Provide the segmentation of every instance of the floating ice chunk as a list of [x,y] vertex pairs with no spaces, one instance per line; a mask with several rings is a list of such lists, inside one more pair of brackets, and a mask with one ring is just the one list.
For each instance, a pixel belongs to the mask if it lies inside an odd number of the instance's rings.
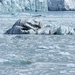
[[40,29],[37,31],[36,30],[36,34],[46,34],[44,32],[44,28]]
[[67,67],[75,67],[75,64],[71,63],[67,64]]
[[9,61],[5,59],[0,59],[0,61],[1,63]]
[[38,46],[38,49],[50,49],[48,47],[44,46]]
[[50,34],[49,30],[50,32],[50,28],[46,27],[44,31],[45,34],[49,35]]
[[44,27],[46,28],[42,28],[37,31],[37,34],[41,34],[50,35],[55,35],[57,33],[56,30],[56,29],[48,27]]
[[67,56],[72,55],[70,53],[66,52],[60,52],[61,55],[66,55]]
[[61,74],[64,74],[68,72],[65,70],[60,71]]
[[28,30],[29,32],[29,34],[36,34],[36,32],[32,29]]
[[57,28],[57,34],[62,35],[74,35],[75,33],[73,28],[65,26],[59,26],[61,27]]

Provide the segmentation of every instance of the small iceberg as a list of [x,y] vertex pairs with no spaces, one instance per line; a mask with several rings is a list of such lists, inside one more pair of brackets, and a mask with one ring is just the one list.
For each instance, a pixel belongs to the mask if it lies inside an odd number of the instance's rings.
[[48,25],[44,25],[41,21],[38,21],[32,18],[28,18],[30,19],[20,19],[17,21],[16,22],[12,27],[13,28],[8,29],[5,33],[6,34],[40,34],[45,35],[43,34],[48,35],[74,35],[75,33],[74,28],[65,26],[58,26],[50,25],[52,26]]

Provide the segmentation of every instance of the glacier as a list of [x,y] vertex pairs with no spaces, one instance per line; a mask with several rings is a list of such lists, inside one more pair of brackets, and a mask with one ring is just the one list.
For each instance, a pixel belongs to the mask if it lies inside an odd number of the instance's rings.
[[75,0],[65,0],[64,5],[65,5],[65,9],[68,10],[75,10]]
[[61,11],[66,10],[75,10],[75,0],[48,0],[48,9],[51,10],[61,10],[59,11],[63,10]]
[[0,0],[0,12],[16,12],[14,11],[19,12],[32,11],[48,11],[47,2],[47,0]]
[[49,11],[60,10],[58,11],[65,10],[75,10],[75,0],[0,0],[0,12],[20,12],[33,11],[35,12],[40,11]]

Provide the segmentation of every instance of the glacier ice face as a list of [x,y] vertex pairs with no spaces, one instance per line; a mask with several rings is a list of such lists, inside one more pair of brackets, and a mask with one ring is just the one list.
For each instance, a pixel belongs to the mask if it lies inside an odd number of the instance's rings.
[[0,12],[16,12],[14,11],[19,12],[32,11],[30,10],[35,11],[48,11],[47,2],[47,0],[0,0]]
[[51,10],[75,10],[75,0],[0,0],[0,12],[19,12],[32,11],[48,11],[48,9]]
[[48,0],[48,9],[51,10],[64,10],[64,1],[66,0]]
[[48,0],[48,9],[51,10],[75,10],[75,0]]
[[67,10],[75,10],[75,0],[65,0],[64,3],[66,11]]

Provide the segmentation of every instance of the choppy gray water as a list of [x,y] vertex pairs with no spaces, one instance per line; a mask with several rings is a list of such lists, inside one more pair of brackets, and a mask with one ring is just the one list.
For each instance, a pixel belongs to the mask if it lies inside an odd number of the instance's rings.
[[[26,18],[31,16],[27,14],[22,13],[24,14],[19,14],[19,15],[15,17],[15,15],[11,15],[3,14],[0,15],[0,75],[75,75],[75,36],[73,35],[8,35],[2,34],[13,25],[15,21],[21,17]],[[39,18],[36,18],[42,20],[46,24],[50,24],[48,23],[55,25],[59,25],[61,24],[66,26],[66,25],[74,27],[75,25],[75,12],[68,12],[62,13],[64,12],[57,12],[60,14],[56,14],[56,12],[50,13],[50,14],[43,16]],[[48,22],[49,21],[51,22]]]

